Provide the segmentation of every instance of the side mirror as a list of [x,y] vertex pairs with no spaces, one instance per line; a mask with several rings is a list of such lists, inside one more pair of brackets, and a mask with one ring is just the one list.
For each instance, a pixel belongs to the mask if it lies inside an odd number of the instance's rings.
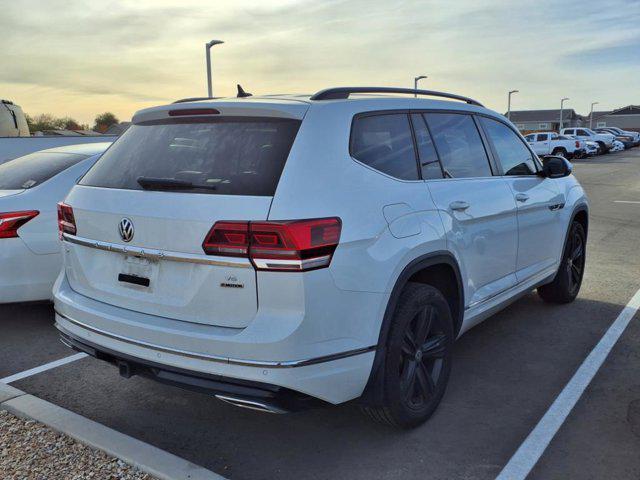
[[547,156],[542,159],[543,164],[543,168],[539,175],[548,178],[560,178],[568,176],[572,173],[572,165],[566,158],[559,156]]

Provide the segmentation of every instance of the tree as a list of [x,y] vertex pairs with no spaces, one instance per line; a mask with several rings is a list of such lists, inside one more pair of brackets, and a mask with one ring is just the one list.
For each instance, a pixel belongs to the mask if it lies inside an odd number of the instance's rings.
[[95,124],[93,130],[98,132],[103,133],[110,127],[115,124],[118,124],[119,122],[118,118],[111,112],[106,112],[96,116],[95,120]]
[[51,114],[45,113],[47,114],[40,114],[33,117],[26,115],[27,123],[31,132],[51,130],[59,130],[63,129],[70,130],[79,130],[88,129],[88,126],[80,124],[74,119],[70,117],[64,117],[60,118],[56,117]]
[[88,126],[86,125],[80,124],[74,119],[70,117],[64,117],[60,119],[60,120],[63,126],[62,127],[63,129],[72,130],[88,130]]
[[50,114],[40,114],[33,117],[27,115],[27,122],[29,126],[30,131],[33,132],[47,130],[54,130],[63,128],[63,122],[59,119]]

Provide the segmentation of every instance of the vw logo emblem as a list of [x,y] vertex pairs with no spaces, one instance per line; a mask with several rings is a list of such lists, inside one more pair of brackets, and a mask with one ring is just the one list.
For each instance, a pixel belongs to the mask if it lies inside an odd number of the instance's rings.
[[119,228],[118,226],[119,233],[121,237],[124,242],[129,242],[133,239],[134,235],[134,229],[133,222],[128,218],[123,218],[119,223]]

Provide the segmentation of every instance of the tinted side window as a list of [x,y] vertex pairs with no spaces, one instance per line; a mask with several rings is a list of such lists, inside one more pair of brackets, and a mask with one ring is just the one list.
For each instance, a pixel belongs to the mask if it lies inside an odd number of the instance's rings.
[[432,179],[443,178],[441,166],[430,134],[423,118],[421,114],[412,114],[411,117],[414,130],[423,179]]
[[584,130],[577,130],[577,135],[582,136],[589,136],[589,134]]
[[547,141],[548,139],[548,134],[542,134],[538,135],[538,141]]
[[383,114],[358,117],[354,120],[351,141],[351,155],[361,162],[377,170],[399,179],[410,180],[415,180],[419,178],[412,136],[407,114]]
[[528,142],[532,142],[535,141],[535,135],[530,134],[525,137],[525,138]]
[[446,175],[455,178],[483,177],[492,176],[487,155],[479,133],[471,116],[464,114],[428,113],[425,117],[432,135]]
[[70,167],[87,158],[89,155],[66,153],[44,152],[36,152],[10,161],[0,165],[0,190],[6,190],[29,189],[41,184]]
[[525,144],[509,127],[502,123],[485,117],[481,117],[482,124],[489,139],[492,143],[497,154],[505,175],[531,175],[536,173],[536,167],[530,151]]

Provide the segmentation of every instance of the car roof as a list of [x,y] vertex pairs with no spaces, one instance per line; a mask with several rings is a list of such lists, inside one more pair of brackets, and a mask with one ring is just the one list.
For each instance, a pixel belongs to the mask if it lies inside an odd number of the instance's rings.
[[56,147],[38,151],[33,153],[61,153],[70,154],[87,155],[89,156],[101,153],[109,147],[113,142],[94,142],[92,143],[88,143],[78,144]]
[[313,100],[309,94],[299,95],[278,94],[238,98],[234,97],[224,98],[187,99],[176,103],[148,108],[136,112],[133,117],[133,124],[163,118],[167,118],[172,110],[183,110],[212,108],[218,110],[222,114],[284,117],[302,119],[309,108],[318,108],[343,109],[350,113],[395,109],[454,110],[481,113],[487,113],[500,119],[505,120],[504,116],[487,108],[454,100],[436,100],[431,98],[376,94],[353,94],[348,98],[317,100]]

